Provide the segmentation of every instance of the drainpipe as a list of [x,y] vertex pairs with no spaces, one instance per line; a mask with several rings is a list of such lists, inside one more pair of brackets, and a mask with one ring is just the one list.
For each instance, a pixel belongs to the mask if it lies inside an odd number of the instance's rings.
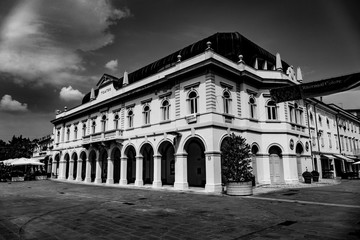
[[[309,114],[308,103],[306,102],[305,104],[307,113],[307,117],[308,127],[309,138],[311,139],[311,135],[310,126]],[[312,169],[314,169],[314,165],[313,156],[312,144],[310,142],[310,150],[312,162]]]
[[315,121],[316,133],[317,140],[318,146],[318,151],[320,157],[320,145],[318,131],[319,131],[317,123],[318,120],[316,112],[316,107],[317,103],[315,103],[314,108]]
[[[338,135],[338,141],[339,151],[341,155],[342,153],[342,148],[340,138],[339,129],[338,120],[339,110],[338,113],[336,115],[337,133]],[[335,158],[334,161],[334,171],[336,174],[336,169]],[[342,165],[341,163],[341,168],[343,168],[343,163]],[[344,161],[343,159],[342,161]],[[343,170],[345,169],[341,169]]]

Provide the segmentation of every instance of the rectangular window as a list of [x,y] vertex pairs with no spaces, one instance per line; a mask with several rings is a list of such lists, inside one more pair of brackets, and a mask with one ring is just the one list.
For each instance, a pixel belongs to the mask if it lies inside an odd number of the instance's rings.
[[76,141],[77,137],[77,127],[75,127],[74,132],[74,138]]
[[329,144],[329,148],[332,148],[331,133],[328,133]]
[[348,139],[349,138],[345,137],[346,151],[349,151],[348,140]]
[[336,150],[337,149],[339,148],[338,144],[338,140],[337,135],[334,135],[335,139]]

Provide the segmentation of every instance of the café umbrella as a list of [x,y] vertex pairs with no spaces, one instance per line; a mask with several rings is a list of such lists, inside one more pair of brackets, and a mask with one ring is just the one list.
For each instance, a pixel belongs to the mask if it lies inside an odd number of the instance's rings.
[[45,164],[43,163],[42,163],[34,159],[28,158],[19,158],[17,159],[11,163],[11,165],[16,166],[30,165],[33,166],[42,166]]

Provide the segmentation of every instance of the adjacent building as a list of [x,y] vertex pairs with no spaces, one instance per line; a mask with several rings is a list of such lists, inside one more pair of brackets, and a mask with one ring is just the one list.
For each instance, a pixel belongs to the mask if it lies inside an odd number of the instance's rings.
[[[257,184],[292,184],[301,181],[303,171],[317,169],[323,177],[336,177],[342,171],[353,170],[348,163],[350,158],[355,160],[359,146],[359,120],[339,107],[327,105],[315,99],[292,101],[277,104],[270,98],[269,89],[302,83],[301,71],[281,60],[279,54],[273,55],[238,33],[217,33],[169,55],[130,74],[126,73],[120,78],[106,74],[102,76],[97,85],[84,98],[80,106],[58,113],[53,121],[54,148],[52,150],[52,170],[53,176],[63,180],[138,186],[150,185],[155,188],[167,185],[172,186],[176,189],[186,189],[190,187],[201,187],[210,192],[222,192],[221,159],[221,147],[231,132],[244,136],[251,147],[253,155],[252,163]],[[342,144],[336,139],[344,139]]]

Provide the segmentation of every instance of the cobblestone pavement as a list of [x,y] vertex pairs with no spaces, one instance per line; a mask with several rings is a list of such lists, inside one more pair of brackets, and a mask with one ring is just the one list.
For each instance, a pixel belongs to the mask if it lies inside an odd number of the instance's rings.
[[150,190],[75,184],[56,181],[45,180],[39,181],[0,183],[0,239],[163,239],[349,239],[360,239],[360,180],[345,181],[337,185],[318,186],[314,188],[272,188],[268,186],[263,194],[259,187],[255,190],[257,194],[252,197],[235,197],[198,193],[180,192],[165,190],[158,191]]

